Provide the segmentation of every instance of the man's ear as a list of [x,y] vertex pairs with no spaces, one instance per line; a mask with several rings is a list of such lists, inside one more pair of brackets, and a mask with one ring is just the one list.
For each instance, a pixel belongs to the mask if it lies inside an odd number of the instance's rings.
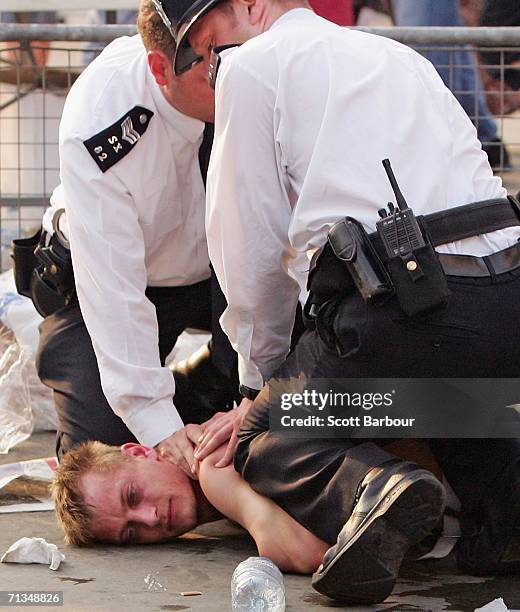
[[263,14],[265,7],[265,2],[262,0],[241,0],[247,7],[249,19],[251,25],[255,25]]
[[121,446],[121,453],[126,456],[141,457],[154,460],[159,460],[160,458],[157,452],[152,448],[136,443],[126,443]]
[[153,49],[147,53],[149,67],[158,85],[163,86],[168,84],[168,76],[172,71],[172,64],[165,54],[165,53],[158,49]]

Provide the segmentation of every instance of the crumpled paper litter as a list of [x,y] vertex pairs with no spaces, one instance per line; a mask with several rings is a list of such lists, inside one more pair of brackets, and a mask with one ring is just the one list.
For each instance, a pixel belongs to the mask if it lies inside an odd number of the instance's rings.
[[508,612],[508,609],[504,602],[503,598],[497,598],[484,606],[475,610],[475,612]]
[[36,563],[49,564],[50,570],[57,570],[66,557],[60,552],[55,544],[49,543],[44,538],[33,538],[23,537],[11,545],[1,558],[0,562],[9,563],[25,563],[23,564]]

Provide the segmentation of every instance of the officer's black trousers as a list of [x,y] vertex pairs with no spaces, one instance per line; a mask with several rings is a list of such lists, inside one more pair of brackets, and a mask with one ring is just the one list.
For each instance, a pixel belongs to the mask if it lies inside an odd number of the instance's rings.
[[[38,374],[43,383],[53,389],[56,408],[59,422],[56,448],[58,457],[75,445],[86,440],[97,440],[110,444],[119,445],[136,439],[124,423],[111,409],[102,391],[99,372],[91,341],[78,304],[75,303],[60,309],[45,319],[40,326],[40,341],[37,359]],[[237,357],[219,326],[218,319],[225,305],[225,301],[216,282],[213,278],[193,285],[180,287],[151,287],[147,289],[146,295],[155,306],[158,320],[160,357],[162,365],[182,332],[188,327],[212,331],[212,360],[222,373],[229,377]],[[175,406],[185,423],[202,422],[212,415],[201,410],[199,415],[193,402],[176,395]]]
[[[332,302],[320,312],[317,331],[308,331],[302,336],[295,349],[258,397],[240,432],[240,441],[235,457],[235,467],[258,492],[273,499],[298,521],[325,541],[334,543],[339,531],[352,512],[356,488],[368,471],[392,457],[375,442],[343,439],[298,438],[288,432],[269,429],[269,409],[280,402],[280,393],[302,393],[310,379],[369,378],[437,378],[442,377],[481,378],[518,378],[520,372],[520,269],[499,276],[482,278],[448,277],[451,295],[448,307],[415,321],[406,320],[393,300],[378,308],[367,305],[356,293]],[[478,512],[478,504],[507,466],[520,457],[520,441],[516,439],[475,439],[429,439],[429,444],[446,477],[461,501],[464,513]],[[350,355],[342,358],[337,352]]]

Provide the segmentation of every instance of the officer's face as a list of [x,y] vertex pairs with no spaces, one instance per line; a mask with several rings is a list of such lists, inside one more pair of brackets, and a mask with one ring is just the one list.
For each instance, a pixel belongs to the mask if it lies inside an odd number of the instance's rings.
[[[81,489],[86,503],[90,505],[93,516],[93,536],[99,541],[119,544],[155,542],[183,534],[197,525],[197,505],[195,492],[189,478],[176,466],[170,462],[162,459],[151,449],[147,449],[147,453],[139,453],[139,456],[131,456],[121,465],[103,473],[89,472],[82,477]],[[136,447],[140,445],[125,445]]]
[[213,48],[221,45],[242,43],[261,33],[260,26],[251,24],[248,13],[247,4],[235,1],[227,10],[221,9],[218,5],[194,24],[188,36],[190,45],[198,55],[202,56],[205,66],[209,63],[210,55]]
[[166,95],[171,104],[181,112],[187,115],[203,121],[213,122],[214,118],[214,93],[209,85],[208,76],[208,62],[204,61],[199,63],[191,69],[177,76],[174,75],[173,68],[170,63],[167,74]]

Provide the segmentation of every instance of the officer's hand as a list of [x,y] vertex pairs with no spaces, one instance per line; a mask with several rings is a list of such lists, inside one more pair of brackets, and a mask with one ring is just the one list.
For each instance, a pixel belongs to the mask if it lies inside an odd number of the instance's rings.
[[204,433],[199,438],[196,451],[194,455],[196,460],[200,461],[210,454],[216,449],[226,442],[228,443],[225,453],[219,462],[215,463],[216,467],[225,467],[232,462],[235,450],[238,444],[238,439],[237,434],[253,402],[247,398],[243,398],[239,406],[217,418],[213,417],[212,420],[203,424]]
[[155,448],[161,456],[168,459],[178,466],[191,478],[195,480],[198,478],[197,473],[198,463],[194,457],[195,444],[203,432],[201,425],[189,424],[173,434],[158,444]]

